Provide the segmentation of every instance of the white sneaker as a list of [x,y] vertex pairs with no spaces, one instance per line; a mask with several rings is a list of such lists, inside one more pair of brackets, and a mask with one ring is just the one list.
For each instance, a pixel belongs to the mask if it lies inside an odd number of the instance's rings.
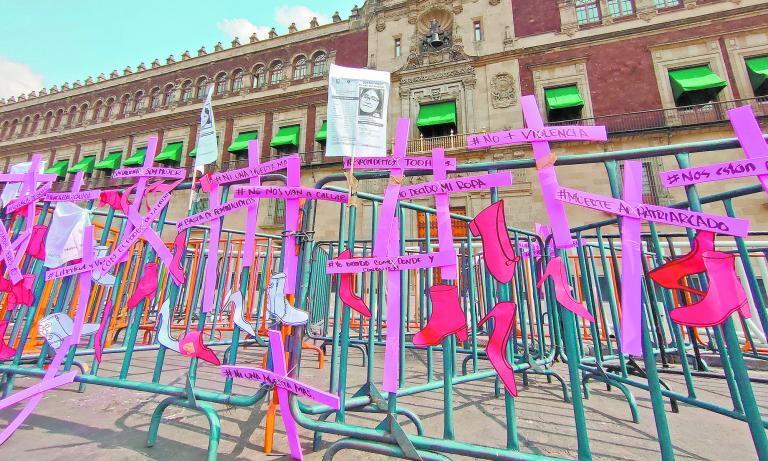
[[268,298],[267,309],[269,313],[279,319],[279,321],[285,325],[302,325],[307,323],[308,319],[308,315],[306,312],[296,309],[286,300],[284,287],[286,274],[280,273],[271,275],[267,293]]
[[170,331],[171,320],[170,307],[170,300],[166,299],[162,305],[157,315],[156,326],[158,343],[165,347],[178,353],[180,353],[179,341],[172,338]]
[[[101,285],[110,286],[114,286],[116,280],[115,276],[108,273],[102,273],[95,269],[92,273],[92,280],[97,283]],[[94,259],[100,259],[105,257],[108,253],[109,248],[106,246],[96,246],[94,249]]]
[[233,323],[239,327],[243,331],[252,336],[257,336],[253,328],[248,322],[245,317],[244,301],[242,294],[239,290],[237,290],[230,293],[226,299],[223,307],[225,308],[230,304],[233,306],[231,312]]

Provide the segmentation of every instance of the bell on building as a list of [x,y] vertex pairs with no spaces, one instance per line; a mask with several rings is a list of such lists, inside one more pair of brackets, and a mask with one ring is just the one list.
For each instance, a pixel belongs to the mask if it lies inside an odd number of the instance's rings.
[[443,41],[439,33],[435,31],[431,35],[429,43],[434,48],[438,48],[442,46],[443,45]]

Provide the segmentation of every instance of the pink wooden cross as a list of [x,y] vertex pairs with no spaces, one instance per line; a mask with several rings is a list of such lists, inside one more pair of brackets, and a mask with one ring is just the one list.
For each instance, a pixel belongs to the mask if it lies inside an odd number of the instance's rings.
[[338,396],[309,386],[291,377],[287,369],[285,350],[280,332],[275,330],[269,330],[270,355],[273,371],[263,369],[231,365],[225,365],[220,368],[222,376],[226,378],[242,378],[256,381],[274,386],[277,393],[281,411],[281,415],[285,426],[292,458],[298,460],[302,460],[303,456],[298,433],[298,427],[290,409],[290,394],[296,395],[307,398],[336,410],[340,409],[340,400]]
[[641,281],[643,275],[641,253],[641,220],[743,237],[748,234],[749,221],[740,219],[645,204],[642,203],[642,163],[637,161],[624,161],[624,200],[599,195],[562,187],[557,190],[557,197],[559,201],[614,214],[622,217],[621,229],[622,245],[622,283],[621,306],[622,310],[621,339],[622,349],[624,353],[638,356],[642,354],[642,310]]
[[751,106],[747,105],[729,110],[728,115],[737,137],[747,158],[746,159],[683,169],[673,170],[660,173],[662,183],[666,188],[685,186],[701,183],[746,177],[757,176],[765,192],[768,193],[768,146]]
[[221,223],[220,218],[247,207],[244,250],[244,267],[249,267],[252,263],[257,222],[259,199],[251,197],[247,198],[238,198],[231,202],[222,203],[219,186],[233,183],[248,179],[251,187],[259,186],[261,181],[260,177],[289,167],[292,162],[287,158],[282,158],[263,163],[259,162],[259,143],[257,139],[248,142],[248,167],[214,174],[212,177],[209,201],[211,208],[202,212],[186,217],[177,223],[177,231],[181,233],[187,229],[205,222],[210,222],[209,245],[203,292],[203,312],[210,312],[213,308],[216,287],[218,246],[221,230]]
[[285,235],[283,253],[283,271],[286,275],[285,290],[286,295],[295,294],[296,282],[298,267],[298,258],[296,254],[296,237],[298,229],[298,223],[300,203],[300,198],[330,201],[340,203],[347,203],[349,195],[326,190],[301,187],[300,168],[300,158],[297,153],[277,160],[283,160],[287,162],[287,186],[283,187],[255,185],[235,188],[234,198],[272,198],[285,200]]
[[[0,410],[4,409],[26,399],[30,399],[27,403],[0,435],[0,444],[5,443],[34,410],[43,398],[45,392],[73,382],[77,372],[73,371],[57,376],[58,369],[69,353],[70,347],[78,345],[91,291],[91,271],[94,267],[93,260],[93,226],[86,226],[84,234],[82,264],[88,266],[91,270],[79,272],[78,289],[78,294],[72,333],[63,340],[55,355],[49,364],[45,374],[39,384],[17,393],[0,401]],[[61,276],[67,276],[73,274],[65,274]]]
[[559,126],[545,127],[534,96],[530,95],[521,98],[521,102],[524,118],[528,128],[473,135],[469,136],[467,140],[468,149],[479,149],[493,146],[526,143],[531,143],[538,171],[539,180],[546,210],[551,223],[554,242],[556,248],[569,248],[574,246],[574,241],[570,235],[570,231],[564,206],[556,198],[556,192],[559,186],[554,164],[556,159],[550,148],[549,141],[606,141],[608,137],[604,126]]

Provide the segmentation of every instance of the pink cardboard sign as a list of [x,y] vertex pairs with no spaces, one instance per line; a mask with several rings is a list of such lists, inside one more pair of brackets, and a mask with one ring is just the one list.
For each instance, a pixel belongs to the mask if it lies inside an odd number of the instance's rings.
[[95,200],[99,198],[102,191],[100,190],[87,190],[89,191],[77,192],[64,192],[58,193],[50,192],[45,195],[44,200],[50,202],[73,202]]
[[[641,285],[643,277],[641,239],[641,219],[625,216],[621,221],[621,240],[622,244],[621,253],[622,257],[621,266],[621,308],[622,312],[621,325],[621,344],[622,352],[632,355],[638,356],[642,355],[642,289]],[[624,161],[624,199],[630,203],[638,203],[642,202],[643,187],[642,182],[642,163],[637,161]]]
[[[174,179],[186,179],[187,173],[185,169],[181,168],[172,168],[147,166],[145,161],[145,167],[127,168],[122,168],[114,170],[112,174],[112,179],[127,178],[149,178],[153,179],[157,178]],[[146,151],[149,152],[149,147]]]
[[471,135],[467,139],[467,148],[476,149],[507,145],[547,141],[607,141],[607,133],[605,127],[601,126],[555,126],[551,127],[544,127],[537,129],[529,128],[509,130]]
[[[345,157],[343,161],[344,163],[344,169],[350,169],[354,162],[354,169],[361,170],[390,170],[395,168],[405,170],[420,170],[433,169],[433,157],[405,157],[401,158],[389,157],[359,157],[353,158],[349,157]],[[447,171],[455,171],[457,164],[456,158],[447,158],[445,161],[445,167]]]
[[35,202],[44,198],[51,188],[51,184],[49,183],[43,185],[40,189],[36,190],[33,194],[10,202],[6,207],[6,212],[11,213],[25,206],[27,206]]
[[609,213],[660,223],[700,230],[704,230],[726,235],[741,237],[747,237],[749,228],[749,220],[728,217],[652,205],[632,203],[617,199],[567,188],[560,187],[557,192],[557,199],[563,202],[581,206]]
[[302,187],[257,186],[235,188],[234,198],[266,198],[289,199],[296,199],[301,198],[315,200],[320,200],[344,203],[348,203],[348,195],[344,193],[320,189],[314,189]]
[[456,254],[450,251],[433,253],[423,253],[408,255],[388,257],[377,257],[342,259],[332,259],[327,261],[326,266],[326,272],[330,274],[349,273],[356,273],[380,271],[395,271],[446,266],[455,264]]
[[231,202],[225,202],[224,204],[184,218],[176,223],[177,232],[181,232],[191,227],[199,225],[227,215],[235,212],[243,208],[252,206],[258,203],[258,199],[254,198],[248,198],[244,199],[238,199]]
[[[240,182],[249,179],[275,172],[287,168],[289,162],[287,158],[280,158],[260,164],[257,161],[256,165],[244,168],[216,173],[212,175],[212,180],[222,185]],[[254,140],[249,142],[258,142]],[[250,161],[250,153],[249,158]]]
[[429,196],[447,193],[456,193],[468,191],[484,190],[494,187],[510,186],[513,182],[513,176],[511,172],[496,173],[435,181],[427,183],[410,185],[401,187],[399,193],[399,199],[405,199],[423,196]]

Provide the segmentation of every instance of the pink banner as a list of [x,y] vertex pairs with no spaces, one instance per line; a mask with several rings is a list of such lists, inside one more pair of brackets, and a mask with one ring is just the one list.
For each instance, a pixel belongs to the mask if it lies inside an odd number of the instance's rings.
[[244,181],[248,179],[275,172],[286,168],[292,156],[290,157],[285,157],[269,161],[255,166],[251,166],[244,168],[216,173],[212,175],[212,181],[216,182],[223,185]]
[[660,223],[700,230],[704,230],[726,235],[744,237],[748,236],[749,220],[728,217],[695,212],[687,210],[670,208],[644,204],[632,204],[622,200],[567,188],[560,187],[557,192],[557,200],[617,215],[630,217]]
[[8,203],[5,208],[7,213],[11,213],[23,207],[31,204],[36,201],[40,200],[45,197],[51,188],[51,184],[48,183],[43,185],[40,189],[38,189],[32,194],[19,199],[14,200]]
[[121,168],[113,171],[112,176],[113,179],[124,178],[146,178],[155,179],[159,178],[176,179],[185,179],[187,176],[187,170],[180,168],[150,167],[125,168]]
[[433,253],[421,253],[408,255],[389,257],[376,257],[341,259],[332,259],[327,261],[326,272],[330,274],[347,273],[356,273],[380,271],[394,271],[446,266],[456,264],[456,256],[455,252],[449,251],[442,251]]
[[298,199],[302,198],[314,200],[320,200],[344,203],[348,203],[348,195],[344,193],[320,189],[315,189],[300,187],[259,186],[237,187],[234,193],[234,198],[266,198],[289,199]]
[[87,190],[89,191],[77,192],[70,192],[56,193],[52,192],[45,195],[44,200],[50,202],[73,202],[93,200],[98,199],[102,191],[100,190]]
[[[405,157],[400,159],[393,157],[365,157],[361,158],[357,157],[354,160],[354,169],[359,170],[390,170],[396,168],[402,170],[429,170],[433,169],[433,162],[431,157]],[[445,158],[445,166],[447,171],[455,171],[457,164],[456,158]],[[349,157],[344,157],[344,169],[350,169],[353,159]]]
[[235,212],[243,208],[251,206],[258,203],[258,199],[254,198],[248,198],[246,199],[238,199],[231,202],[227,202],[219,206],[184,218],[176,224],[177,231],[181,232],[189,228],[224,216]]
[[423,196],[430,196],[442,193],[454,193],[466,191],[483,190],[495,187],[510,186],[513,182],[513,176],[511,172],[502,172],[477,176],[471,176],[430,182],[401,187],[399,193],[399,199],[405,199]]
[[548,127],[517,129],[471,135],[467,137],[467,148],[472,149],[477,149],[514,144],[557,141],[607,141],[607,133],[604,126],[552,126]]
[[[638,356],[642,356],[642,291],[641,286],[643,274],[642,264],[641,233],[641,219],[625,216],[621,221],[621,240],[622,244],[621,253],[622,258],[621,263],[621,349],[623,353]],[[642,163],[637,161],[624,161],[624,199],[630,203],[637,203],[642,201],[643,188],[642,179]]]

